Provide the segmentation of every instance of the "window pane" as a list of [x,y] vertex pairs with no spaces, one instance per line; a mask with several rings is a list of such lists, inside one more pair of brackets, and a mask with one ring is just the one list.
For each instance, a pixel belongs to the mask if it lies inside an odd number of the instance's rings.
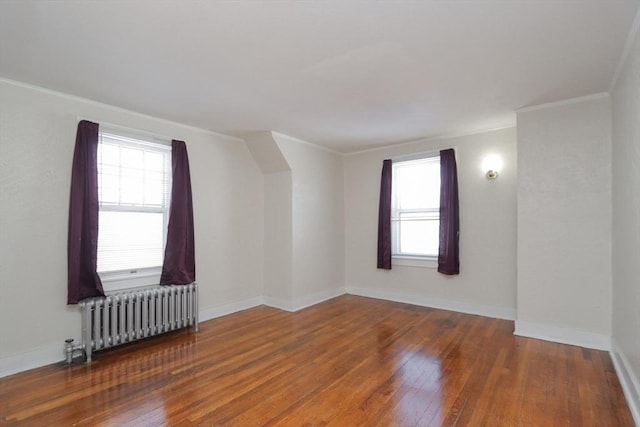
[[100,149],[98,151],[98,162],[103,164],[112,165],[118,165],[119,163],[120,151],[120,147],[109,144],[99,144]]
[[122,271],[130,273],[127,277],[135,276],[134,271],[162,266],[164,252],[164,239],[168,214],[168,204],[170,185],[170,147],[108,133],[102,135],[99,147],[98,179],[100,208],[98,239],[98,271],[102,273]]
[[126,147],[121,147],[121,156],[120,163],[122,167],[127,168],[135,168],[140,169],[143,167],[144,161],[143,151],[139,149],[135,149]]
[[161,153],[157,153],[148,151],[145,154],[145,169],[149,171],[160,172],[164,172],[165,162],[165,157]]
[[102,210],[99,214],[98,265],[98,272],[143,268],[161,266],[163,259],[164,222],[162,213],[123,212]]
[[109,166],[103,165],[101,168],[99,164],[99,188],[100,190],[99,195],[101,203],[106,204],[119,204],[120,195],[119,191],[120,185],[120,181],[119,168],[116,166]]
[[432,255],[436,256],[438,254],[439,238],[439,219],[430,220],[426,219],[424,220],[415,220],[401,221],[399,227],[400,230],[399,241],[400,254],[428,255]]
[[396,185],[398,209],[410,209],[433,208],[439,207],[440,172],[439,163],[434,161],[424,161],[420,162],[415,162],[401,163],[395,168],[393,179],[396,180]]
[[393,163],[392,218],[392,255],[437,256],[439,243],[439,210],[440,188],[440,167],[439,156]]
[[121,198],[120,202],[123,204],[134,205],[144,205],[144,175],[142,170],[138,169],[123,168],[121,171]]
[[144,180],[144,204],[147,206],[164,206],[164,196],[165,176],[163,173],[151,172],[146,172]]

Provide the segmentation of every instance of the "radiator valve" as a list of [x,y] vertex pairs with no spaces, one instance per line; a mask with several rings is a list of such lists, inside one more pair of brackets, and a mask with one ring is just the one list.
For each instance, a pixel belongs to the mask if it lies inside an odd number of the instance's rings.
[[73,361],[73,360],[75,353],[84,351],[83,350],[83,345],[74,345],[74,339],[70,338],[65,340],[65,345],[66,363],[70,365]]

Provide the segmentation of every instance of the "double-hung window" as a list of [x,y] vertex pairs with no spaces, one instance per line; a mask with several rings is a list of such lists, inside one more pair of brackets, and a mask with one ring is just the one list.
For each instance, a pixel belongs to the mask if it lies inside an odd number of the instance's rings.
[[99,218],[97,270],[103,282],[104,290],[111,290],[159,283],[163,260],[168,218],[171,181],[171,146],[148,140],[133,138],[106,130],[100,132],[98,148],[98,182]]
[[439,244],[440,174],[440,156],[434,156],[405,161],[394,161],[392,168],[392,201],[391,214],[392,256],[396,263],[403,260],[437,260]]

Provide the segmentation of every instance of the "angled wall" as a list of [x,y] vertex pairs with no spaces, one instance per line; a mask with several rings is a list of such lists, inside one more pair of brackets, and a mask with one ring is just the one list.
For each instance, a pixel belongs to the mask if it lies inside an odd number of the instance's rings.
[[278,133],[273,133],[274,139],[292,169],[292,236],[293,258],[292,278],[293,288],[293,308],[297,309],[344,293],[344,197],[343,160],[342,155]]
[[344,217],[343,166],[342,155],[279,133],[267,131],[252,133],[246,136],[246,143],[265,176],[264,198],[265,262],[264,301],[268,305],[292,311],[344,293]]
[[293,283],[292,279],[293,259],[292,230],[292,175],[291,168],[282,154],[270,131],[249,133],[244,139],[248,148],[264,175],[264,235],[264,299],[267,304],[279,307],[290,307],[293,303]]

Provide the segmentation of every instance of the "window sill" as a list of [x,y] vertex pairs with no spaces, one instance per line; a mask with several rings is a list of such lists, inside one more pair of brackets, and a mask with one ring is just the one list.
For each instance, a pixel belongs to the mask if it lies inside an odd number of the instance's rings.
[[399,256],[392,256],[392,265],[422,268],[426,268],[433,269],[437,268],[438,264],[436,257],[421,257]]
[[141,269],[133,273],[124,271],[122,272],[112,272],[99,274],[103,285],[103,290],[106,292],[157,285],[160,282],[161,268],[151,268],[149,269]]

